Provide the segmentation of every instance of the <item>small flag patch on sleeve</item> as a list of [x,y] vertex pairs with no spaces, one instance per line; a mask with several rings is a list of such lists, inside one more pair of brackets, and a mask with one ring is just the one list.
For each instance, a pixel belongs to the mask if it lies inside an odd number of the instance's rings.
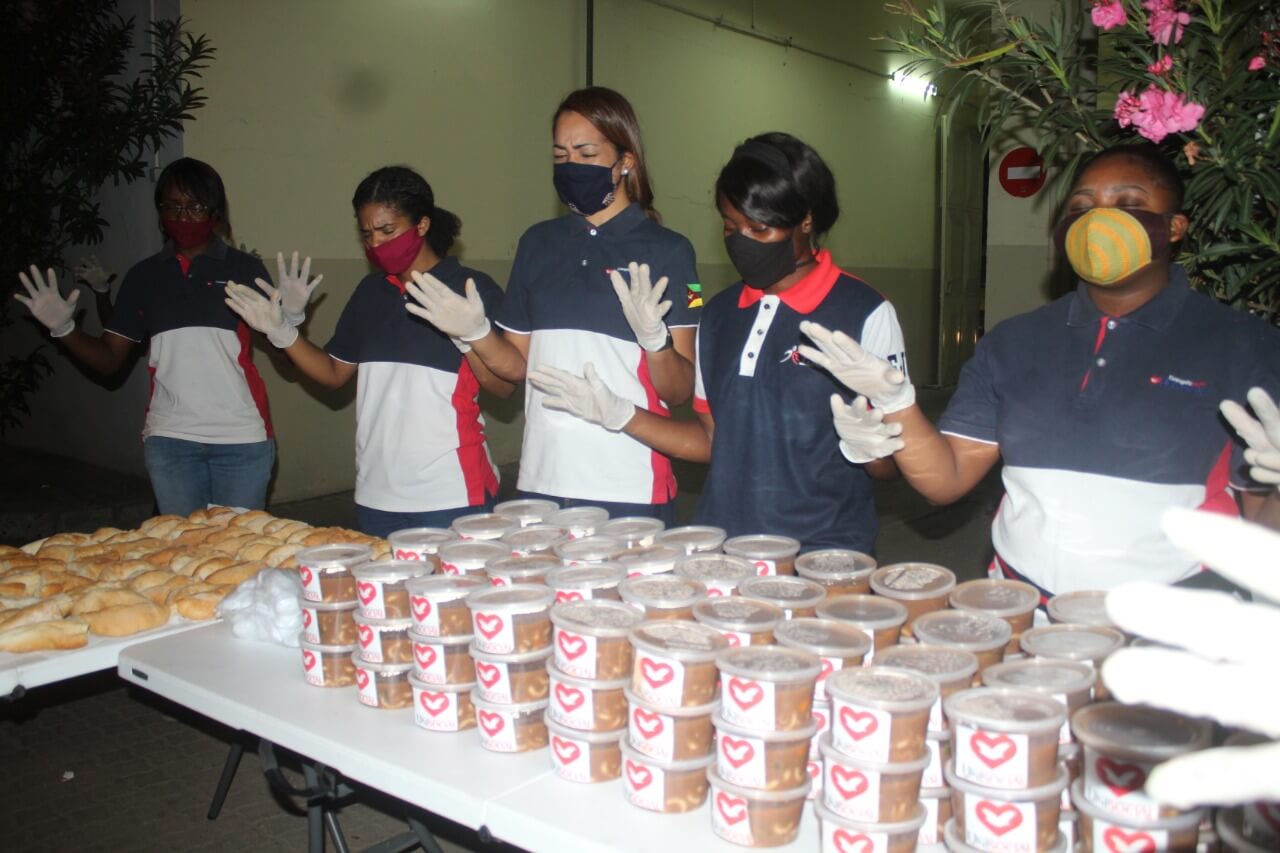
[[692,308],[699,308],[703,306],[702,287],[701,283],[691,283],[687,285],[687,307]]

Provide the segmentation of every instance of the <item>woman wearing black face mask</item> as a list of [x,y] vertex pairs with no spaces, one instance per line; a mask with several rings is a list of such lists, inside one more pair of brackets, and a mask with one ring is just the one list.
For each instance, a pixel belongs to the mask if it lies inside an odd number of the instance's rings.
[[[524,381],[527,367],[546,365],[578,373],[587,372],[614,388],[620,398],[664,420],[669,406],[686,402],[693,388],[693,347],[700,293],[693,250],[688,240],[657,223],[637,119],[631,105],[615,91],[594,86],[570,93],[553,116],[554,185],[571,214],[532,226],[520,240],[498,325],[504,333],[493,331],[476,303],[433,288],[410,289],[433,324],[468,342],[492,372],[511,382]],[[532,385],[526,395],[526,421],[518,486],[523,496],[552,498],[564,506],[586,503],[603,506],[614,515],[648,515],[674,523],[675,482],[669,459],[620,432],[619,409],[586,421],[542,406],[542,392]]]
[[[724,225],[726,251],[744,280],[710,301],[700,321],[697,344],[696,422],[672,423],[629,409],[624,431],[674,456],[712,462],[694,521],[724,527],[731,535],[765,532],[793,536],[807,549],[843,547],[872,552],[877,528],[869,476],[892,476],[893,465],[838,449],[826,412],[830,395],[840,388],[830,375],[799,358],[800,323],[808,318],[845,330],[872,351],[905,367],[903,338],[892,306],[870,287],[836,268],[829,252],[814,248],[839,215],[832,172],[812,148],[786,133],[758,135],[737,148],[716,182],[716,200]],[[587,414],[619,408],[609,388],[560,371],[538,371],[529,378],[547,389],[550,404]]]
[[145,461],[160,513],[187,514],[210,503],[262,509],[275,456],[275,446],[264,385],[252,361],[247,328],[223,303],[226,282],[270,277],[259,259],[226,244],[230,233],[225,188],[219,174],[207,163],[184,157],[165,167],[156,184],[155,202],[166,244],[161,252],[132,266],[121,284],[113,312],[100,338],[76,328],[74,315],[78,292],[63,300],[51,269],[47,282],[33,265],[30,278],[20,273],[27,296],[17,296],[81,364],[106,377],[116,374],[136,345],[148,339],[151,392],[143,429]]

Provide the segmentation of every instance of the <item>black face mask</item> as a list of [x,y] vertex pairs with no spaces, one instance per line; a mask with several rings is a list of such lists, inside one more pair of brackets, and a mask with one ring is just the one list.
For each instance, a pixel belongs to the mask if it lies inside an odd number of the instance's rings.
[[736,232],[725,237],[726,251],[732,263],[748,286],[758,289],[766,289],[797,270],[794,242],[790,238],[775,242],[761,242]]
[[566,162],[553,164],[553,182],[560,198],[573,213],[584,216],[590,216],[606,208],[614,201],[617,186],[612,177],[612,166]]

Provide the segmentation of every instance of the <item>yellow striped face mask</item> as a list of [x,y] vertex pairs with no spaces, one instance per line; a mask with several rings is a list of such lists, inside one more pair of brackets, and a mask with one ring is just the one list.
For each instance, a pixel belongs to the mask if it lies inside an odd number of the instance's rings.
[[1066,217],[1055,229],[1055,236],[1060,247],[1078,278],[1096,285],[1109,286],[1119,283],[1156,260],[1166,256],[1169,242],[1169,219],[1166,215],[1142,210],[1125,210],[1117,208],[1096,208]]

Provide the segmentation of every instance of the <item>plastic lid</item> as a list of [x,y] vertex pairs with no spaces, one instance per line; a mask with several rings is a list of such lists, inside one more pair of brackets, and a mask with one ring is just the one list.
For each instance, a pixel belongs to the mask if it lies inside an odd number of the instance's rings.
[[329,645],[309,642],[304,637],[301,632],[298,637],[300,648],[320,652],[324,654],[349,654],[353,652],[358,648],[357,644],[351,644]]
[[712,723],[718,733],[724,732],[734,736],[756,738],[766,743],[791,742],[810,739],[817,733],[818,725],[816,721],[812,721],[806,726],[791,730],[766,730],[741,727],[725,720],[718,711],[712,718]]
[[890,711],[911,712],[930,708],[939,696],[939,688],[931,679],[912,671],[875,664],[867,667],[840,669],[826,679],[826,688],[828,695],[836,699],[860,706],[878,708]]
[[914,600],[932,598],[949,593],[956,585],[955,575],[949,569],[933,564],[908,562],[884,566],[878,569],[871,575],[870,582],[873,590],[881,595],[902,600]]
[[478,708],[500,712],[507,715],[515,717],[527,715],[545,709],[549,703],[549,699],[545,698],[525,703],[501,703],[485,701],[476,688],[471,694],[471,702]]
[[576,677],[565,673],[556,667],[554,657],[549,657],[546,662],[546,668],[551,679],[575,687],[594,692],[624,689],[632,682],[629,676],[611,680],[601,680]]
[[[806,775],[803,784],[793,788],[770,790],[747,788],[732,784],[724,780],[717,772],[716,766],[713,764],[707,767],[706,773],[709,783],[717,788],[749,801],[772,803],[785,803],[806,799],[812,786],[812,779]],[[763,733],[757,732],[755,736],[759,736]]]
[[665,529],[665,523],[658,519],[640,516],[628,516],[609,520],[598,530],[600,534],[622,539],[624,543],[628,543],[650,540]]
[[472,539],[496,539],[519,526],[519,522],[514,519],[494,513],[477,513],[458,517],[452,522],[451,527],[460,537]]
[[767,534],[752,534],[733,537],[724,541],[723,546],[725,553],[750,559],[775,560],[793,557],[798,553],[801,543],[797,540],[788,536]]
[[1039,592],[1030,584],[1020,581],[1004,579],[978,579],[958,584],[950,595],[949,600],[952,607],[960,610],[981,611],[997,617],[1008,618],[1025,614],[1035,609],[1040,601]]
[[893,763],[872,761],[861,759],[853,759],[846,754],[835,748],[831,732],[825,732],[818,740],[819,751],[824,759],[846,764],[855,764],[860,769],[868,770],[887,775],[900,774],[920,771],[927,767],[932,759],[928,753],[916,760]]
[[430,693],[469,693],[477,686],[475,681],[464,683],[451,684],[443,683],[427,683],[420,680],[411,672],[409,676],[409,682],[413,688]]
[[507,587],[492,587],[478,590],[467,597],[467,604],[474,611],[482,611],[488,613],[502,612],[514,614],[531,613],[548,609],[555,600],[555,592],[548,587],[537,585],[520,585]]
[[631,707],[640,707],[657,714],[678,718],[687,718],[707,716],[713,714],[721,705],[718,699],[703,705],[671,707],[655,705],[647,700],[633,693],[628,686],[624,691],[624,696]]
[[619,583],[618,592],[623,601],[646,608],[663,609],[678,609],[690,607],[699,600],[708,597],[706,587],[700,582],[687,578],[671,575],[648,575],[628,578]]
[[491,576],[500,576],[510,578],[537,578],[545,576],[552,570],[562,565],[560,559],[548,554],[532,554],[525,556],[508,556],[496,558],[485,563],[485,572]]
[[707,767],[716,761],[716,755],[713,751],[707,755],[678,761],[664,762],[636,751],[629,743],[629,739],[624,737],[619,742],[620,749],[623,757],[628,760],[639,764],[658,767],[669,773],[676,773],[700,770]]
[[1218,809],[1215,817],[1214,826],[1220,838],[1233,853],[1274,853],[1274,849],[1254,842],[1245,837],[1244,830],[1244,815],[1242,807]]
[[989,651],[1007,646],[1012,636],[1012,631],[1008,623],[1000,618],[981,611],[951,610],[938,610],[921,615],[914,620],[911,627],[912,633],[919,642],[954,647],[976,652]]
[[298,595],[297,598],[298,605],[302,608],[320,611],[329,611],[348,610],[355,609],[358,604],[356,599],[340,602],[318,602],[305,599],[302,595]]
[[[984,851],[966,844],[958,829],[958,827],[954,818],[947,821],[943,829],[944,849],[953,853],[984,853]],[[1066,835],[1059,830],[1052,845],[1042,853],[1065,853],[1068,849],[1068,840]]]
[[517,499],[498,503],[494,508],[494,514],[513,519],[525,526],[537,524],[561,508],[554,501],[542,499]]
[[908,614],[904,605],[897,601],[878,596],[863,594],[850,594],[829,597],[818,603],[815,609],[819,617],[834,619],[855,624],[859,627],[871,630],[896,627],[905,623]]
[[588,535],[604,524],[609,518],[608,511],[603,508],[594,506],[577,506],[555,511],[544,519],[544,522],[569,530],[577,535]]
[[797,577],[787,576],[752,577],[738,585],[738,595],[747,598],[753,598],[775,604],[786,609],[794,609],[814,607],[826,596],[826,589],[816,582]]
[[424,645],[441,646],[470,645],[473,639],[473,635],[471,634],[448,636],[428,636],[419,634],[411,628],[409,632],[409,637],[413,642]]
[[868,575],[876,569],[877,563],[874,558],[864,553],[848,549],[833,548],[813,551],[798,556],[794,567],[800,576],[827,582],[850,579]]
[[297,552],[295,558],[298,565],[308,567],[315,571],[326,573],[348,571],[356,565],[368,562],[372,559],[372,550],[368,546],[343,544],[333,544],[304,549]]
[[821,797],[815,797],[813,801],[814,812],[818,819],[824,823],[831,823],[840,827],[863,833],[882,833],[890,837],[905,835],[911,836],[913,840],[927,819],[928,813],[923,804],[917,803],[911,817],[901,821],[890,823],[875,823],[852,820],[836,813],[826,807]]
[[565,562],[600,562],[609,560],[626,545],[623,541],[612,536],[592,535],[581,538],[563,541],[553,546],[552,551]]
[[1056,777],[1050,782],[1037,787],[1024,789],[994,789],[978,785],[956,776],[953,771],[953,762],[948,762],[943,766],[944,778],[949,788],[965,793],[976,794],[986,799],[1001,802],[1026,802],[1060,798],[1062,792],[1067,786],[1070,778],[1066,767],[1059,762]]
[[1071,801],[1076,809],[1093,819],[1104,821],[1109,824],[1125,827],[1140,827],[1143,831],[1187,829],[1193,827],[1198,827],[1204,816],[1204,809],[1197,809],[1167,817],[1159,817],[1154,820],[1135,823],[1114,814],[1090,802],[1084,795],[1083,779],[1077,779],[1071,786]]
[[615,730],[601,732],[571,728],[558,723],[549,717],[545,721],[549,732],[559,737],[587,743],[591,745],[597,745],[617,743],[627,735],[629,729],[625,726]]
[[763,601],[756,601],[735,596],[708,598],[697,602],[692,609],[695,621],[723,631],[735,631],[749,633],[755,633],[773,630],[783,619],[785,615],[780,608]]
[[1124,645],[1124,635],[1116,629],[1099,626],[1060,624],[1029,629],[1021,635],[1020,645],[1023,651],[1031,656],[1057,659],[1099,661]]
[[1147,706],[1124,705],[1116,702],[1104,702],[1085,706],[1073,713],[1071,726],[1077,740],[1098,752],[1150,762],[1158,762],[1186,753],[1202,749],[1210,745],[1211,727],[1207,722]]
[[674,570],[675,562],[684,552],[668,545],[657,544],[646,547],[624,549],[613,555],[612,559],[630,571],[639,571],[649,575],[661,571],[669,572]]
[[983,671],[983,683],[992,687],[1013,687],[1031,690],[1041,693],[1067,694],[1090,689],[1096,681],[1096,671],[1088,664],[1070,661],[1034,658],[1013,660],[993,665]]
[[476,563],[482,565],[492,559],[502,556],[510,556],[510,549],[493,541],[475,540],[456,540],[441,544],[437,550],[437,554],[442,562],[456,563],[461,562]]
[[720,548],[728,534],[723,528],[711,526],[694,526],[690,525],[668,529],[657,535],[655,543],[669,545],[686,554],[715,551]]
[[623,602],[604,599],[589,599],[556,604],[551,610],[551,622],[558,627],[598,637],[623,637],[644,620],[643,613],[636,608]]
[[359,580],[394,582],[427,575],[432,572],[434,567],[429,563],[405,560],[387,560],[382,561],[366,563],[352,569],[353,575]]
[[456,534],[452,531],[445,528],[431,527],[417,527],[398,530],[388,535],[387,539],[393,548],[401,546],[405,547],[425,550],[429,553],[434,553],[439,544],[456,538]]
[[384,631],[407,631],[411,629],[414,623],[413,618],[387,619],[381,619],[365,617],[361,613],[357,612],[352,616],[356,624],[365,625]]
[[431,575],[412,579],[406,582],[406,589],[412,594],[436,601],[446,601],[465,597],[474,591],[488,585],[484,578],[452,575]]
[[475,661],[498,663],[509,665],[543,661],[550,659],[554,651],[553,647],[549,646],[527,652],[512,654],[500,654],[485,652],[481,650],[473,644],[469,649],[469,653]]
[[798,618],[785,621],[774,629],[775,640],[780,645],[799,649],[823,656],[844,658],[865,655],[870,648],[870,639],[857,627],[837,620],[812,618]]
[[708,583],[713,581],[735,585],[743,580],[755,576],[755,570],[751,563],[746,559],[725,554],[695,553],[677,558],[675,569],[676,575]]
[[724,674],[777,683],[793,683],[816,679],[821,670],[817,656],[802,650],[780,646],[759,645],[733,648],[720,652],[716,659],[717,668]]
[[875,663],[911,670],[926,675],[941,685],[962,679],[968,681],[977,671],[980,662],[973,653],[962,649],[923,644],[890,646],[876,653]]
[[508,545],[514,550],[527,552],[548,550],[557,544],[567,540],[569,531],[556,526],[544,524],[535,524],[514,530],[503,535],[500,541]]
[[360,652],[356,651],[351,656],[353,661],[357,668],[373,671],[381,675],[388,675],[392,676],[410,672],[414,665],[412,662],[398,663],[377,663],[364,660],[360,657]]
[[1112,627],[1113,623],[1107,613],[1105,605],[1106,591],[1100,590],[1080,590],[1059,594],[1050,598],[1046,606],[1049,617],[1053,622],[1106,627]]
[[728,641],[719,631],[697,623],[683,620],[656,620],[643,623],[632,631],[629,638],[632,644],[638,649],[687,662],[709,662],[715,659],[717,653],[728,646]]
[[545,583],[550,587],[557,590],[590,590],[614,588],[627,576],[625,570],[615,563],[599,563],[585,566],[563,566],[554,569],[545,576]]
[[1059,730],[1066,719],[1066,707],[1057,700],[1039,693],[1013,688],[977,687],[958,692],[942,700],[944,714],[953,724],[963,723],[987,730],[1033,734]]

